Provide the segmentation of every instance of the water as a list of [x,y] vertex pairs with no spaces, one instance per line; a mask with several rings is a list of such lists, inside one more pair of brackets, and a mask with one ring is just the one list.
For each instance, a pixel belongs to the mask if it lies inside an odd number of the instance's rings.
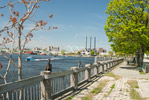
[[[45,70],[45,67],[48,63],[48,61],[26,61],[25,59],[30,56],[32,56],[36,58],[46,59],[51,58],[52,70],[52,72],[57,72],[66,70],[70,70],[72,66],[73,67],[77,67],[78,66],[78,62],[81,61],[81,66],[84,66],[85,64],[89,64],[94,62],[94,58],[88,57],[89,58],[79,57],[72,57],[68,56],[68,57],[63,56],[51,57],[53,56],[43,55],[23,55],[22,58],[23,65],[22,70],[22,78],[28,78],[34,76],[40,75],[40,72]],[[8,79],[9,81],[13,81],[17,80],[17,67],[13,65],[11,65],[8,75]],[[3,65],[3,67],[4,68],[0,69],[0,74],[3,75],[6,70],[8,62],[9,61],[4,58],[5,57],[0,56],[0,61]],[[17,55],[15,55],[17,54],[13,55],[14,62],[17,63]],[[0,83],[3,83],[1,80]],[[12,77],[15,76],[14,78]],[[8,54],[7,56],[9,56]]]

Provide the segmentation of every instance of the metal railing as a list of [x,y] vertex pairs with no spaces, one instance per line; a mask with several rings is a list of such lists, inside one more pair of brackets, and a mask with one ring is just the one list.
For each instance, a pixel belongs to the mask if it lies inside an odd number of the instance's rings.
[[77,90],[79,86],[87,82],[89,82],[91,81],[93,77],[97,76],[100,74],[105,72],[106,71],[110,70],[110,69],[123,61],[123,59],[119,59],[104,61],[100,61],[96,60],[99,58],[96,58],[94,64],[88,64],[83,67],[80,68],[76,67],[72,67],[71,70],[64,71],[60,72],[56,72],[44,71],[38,76],[26,79],[19,81],[6,84],[0,85],[0,100],[45,100],[54,99],[63,95],[71,91],[73,92],[73,91]]

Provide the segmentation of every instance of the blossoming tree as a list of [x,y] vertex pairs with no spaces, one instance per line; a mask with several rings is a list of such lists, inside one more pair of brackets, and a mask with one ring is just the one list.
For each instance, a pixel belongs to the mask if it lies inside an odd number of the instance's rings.
[[[3,18],[7,19],[7,23],[1,27],[0,28],[0,46],[6,48],[4,49],[9,49],[9,54],[11,56],[5,56],[7,54],[3,53],[2,52],[0,56],[4,56],[4,57],[9,60],[6,72],[5,73],[3,76],[5,84],[6,82],[7,84],[7,76],[11,63],[19,69],[17,69],[18,81],[22,79],[21,72],[22,74],[22,54],[25,48],[26,44],[30,41],[31,41],[31,38],[33,38],[34,34],[33,35],[34,32],[42,29],[46,30],[57,29],[57,27],[51,27],[47,26],[48,21],[53,17],[53,13],[48,16],[47,15],[47,19],[43,20],[35,18],[33,17],[38,16],[36,13],[40,7],[41,6],[39,6],[41,2],[48,2],[51,0],[5,0],[0,0],[0,20],[3,20]],[[15,64],[13,59],[12,57],[14,49],[15,48],[17,48],[17,52],[18,56],[17,60],[17,64]],[[28,23],[32,23],[33,24],[31,29],[30,30],[26,30],[27,27],[24,25]],[[8,14],[4,13],[8,11],[11,12]],[[2,63],[4,62],[0,62],[1,67],[2,69]],[[9,48],[7,46],[9,43]],[[18,8],[21,6],[21,9]],[[11,45],[11,49],[10,47]]]

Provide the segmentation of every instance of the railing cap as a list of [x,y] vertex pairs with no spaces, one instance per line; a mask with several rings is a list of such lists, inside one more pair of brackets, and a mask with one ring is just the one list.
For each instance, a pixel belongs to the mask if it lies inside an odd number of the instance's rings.
[[44,79],[50,79],[50,73],[52,72],[48,71],[44,71],[40,72],[41,73],[39,74],[44,76]]
[[86,64],[85,67],[91,68],[91,64]]
[[79,68],[77,67],[71,67],[71,71],[72,70],[76,73],[77,73]]
[[97,62],[92,65],[94,66],[98,66],[98,63]]

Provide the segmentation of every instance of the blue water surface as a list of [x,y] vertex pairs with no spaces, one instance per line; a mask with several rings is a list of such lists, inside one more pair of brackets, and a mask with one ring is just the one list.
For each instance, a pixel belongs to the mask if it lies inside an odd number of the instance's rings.
[[[94,61],[94,57],[79,57],[63,56],[56,56],[56,57],[48,55],[27,55],[23,54],[22,57],[22,61],[23,65],[22,70],[22,79],[27,78],[35,76],[40,75],[40,72],[45,70],[45,66],[49,63],[48,62],[47,60],[43,61],[26,61],[26,58],[30,56],[35,57],[33,58],[44,59],[51,59],[52,68],[52,72],[57,72],[66,70],[70,70],[72,66],[73,67],[77,67],[78,66],[78,62],[81,61],[81,65],[82,67],[86,64],[90,64],[91,62],[91,65]],[[10,69],[8,73],[8,77],[7,80],[10,81],[16,81],[17,79],[17,67],[11,64]],[[3,67],[4,68],[0,69],[0,74],[3,75],[4,75],[5,72],[7,67],[8,61],[8,59],[7,59],[2,56],[0,56],[0,61],[3,65]],[[14,54],[13,57],[15,63],[17,64],[17,54]],[[3,83],[3,81],[0,81],[0,83]],[[8,56],[10,55],[5,55]]]

